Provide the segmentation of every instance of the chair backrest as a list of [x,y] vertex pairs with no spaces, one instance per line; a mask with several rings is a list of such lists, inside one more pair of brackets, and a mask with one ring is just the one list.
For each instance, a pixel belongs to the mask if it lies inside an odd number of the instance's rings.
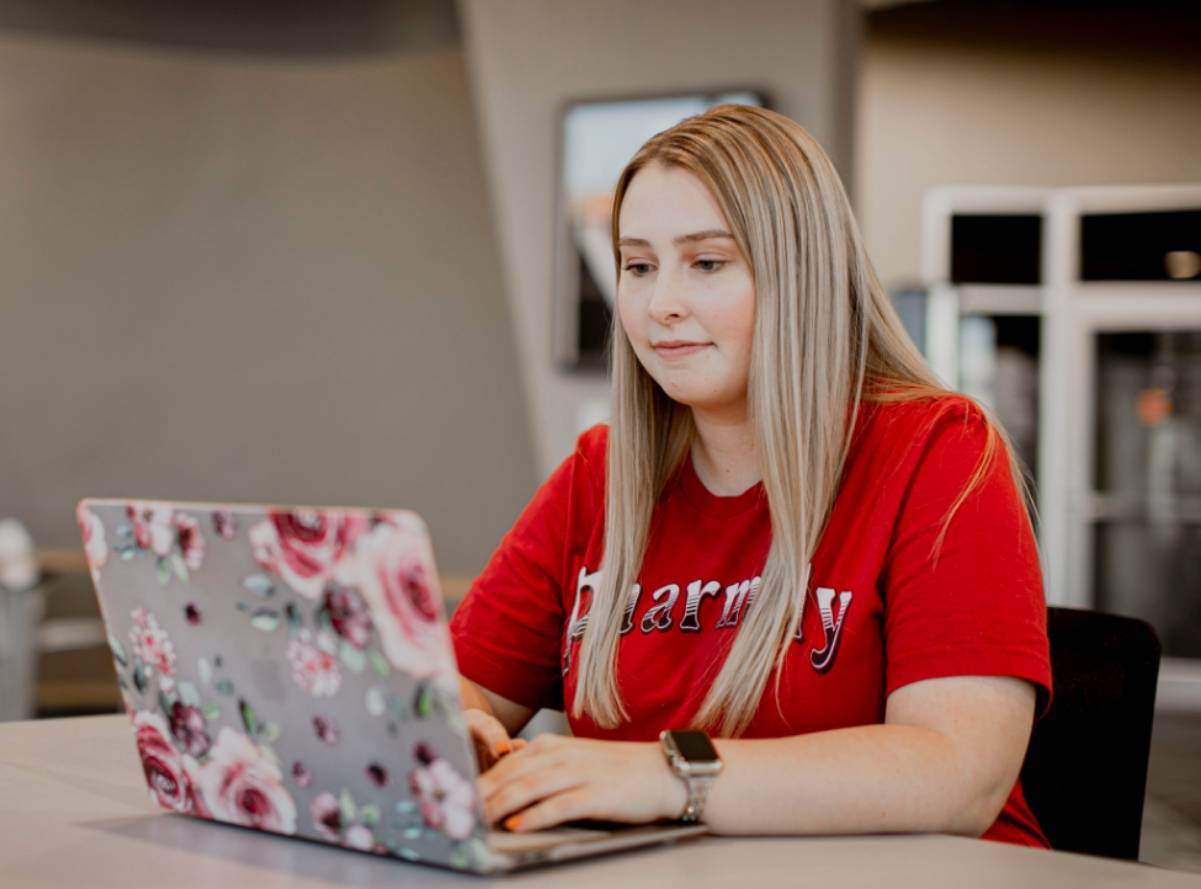
[[1052,848],[1137,861],[1138,853],[1161,647],[1152,626],[1138,619],[1090,611],[1052,607],[1047,610],[1054,690],[1052,706],[1046,717],[1035,724],[1020,777],[1025,795]]

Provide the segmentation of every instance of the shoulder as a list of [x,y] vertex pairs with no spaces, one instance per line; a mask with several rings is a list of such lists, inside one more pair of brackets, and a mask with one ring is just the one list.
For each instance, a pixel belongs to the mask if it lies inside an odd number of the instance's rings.
[[607,424],[600,423],[587,429],[578,435],[573,452],[568,456],[561,468],[568,470],[575,486],[586,489],[594,495],[603,495],[607,462],[608,428]]
[[607,452],[607,447],[609,428],[606,423],[599,423],[583,431],[577,438],[575,450],[576,455],[590,462],[598,461],[603,465]]
[[1003,437],[985,410],[968,396],[950,392],[912,399],[865,402],[850,462],[873,479],[906,488],[918,487],[923,490],[960,490],[986,473],[1008,471],[1007,449]]
[[988,422],[986,413],[974,400],[960,393],[947,392],[934,395],[901,399],[863,402],[865,412],[895,431],[905,430],[917,433],[955,424],[984,424]]
[[898,457],[906,455],[915,458],[932,449],[947,448],[974,450],[978,453],[989,445],[995,431],[991,420],[983,408],[969,397],[956,393],[949,393],[902,400],[865,402],[862,407],[863,417],[859,425],[863,446],[868,450],[890,453]]

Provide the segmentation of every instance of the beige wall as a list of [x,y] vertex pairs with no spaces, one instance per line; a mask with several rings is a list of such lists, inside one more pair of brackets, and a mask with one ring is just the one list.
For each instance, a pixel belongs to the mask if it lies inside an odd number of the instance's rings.
[[538,481],[571,448],[582,403],[607,395],[604,379],[557,373],[550,360],[552,219],[558,110],[566,99],[725,84],[759,85],[821,140],[845,174],[882,278],[896,284],[918,273],[917,205],[926,186],[946,182],[1059,183],[1201,181],[1201,121],[1193,111],[1201,86],[1196,23],[1164,28],[1162,15],[1038,13],[1034,24],[984,3],[920,4],[870,14],[857,93],[857,9],[834,0],[557,3],[550,0],[459,0],[467,47],[414,48],[341,58],[254,55],[0,30],[0,405],[0,513],[21,515],[45,544],[72,544],[71,505],[84,493],[413,505],[428,515],[443,563],[451,570],[476,571]]
[[1041,10],[1032,4],[968,3],[923,4],[870,14],[865,32],[860,87],[855,165],[858,190],[857,210],[873,260],[886,286],[915,280],[919,271],[919,206],[925,188],[947,183],[1058,185],[1201,182],[1201,16],[1166,10]]
[[119,42],[0,33],[0,512],[25,518],[42,545],[74,544],[73,505],[83,494],[410,506],[426,514],[444,570],[470,572],[479,569],[536,484],[533,452],[487,206],[487,194],[462,53],[457,47],[346,59],[245,56]]
[[604,378],[561,373],[552,367],[551,332],[553,228],[558,113],[568,99],[725,86],[756,86],[768,91],[778,109],[800,121],[821,141],[844,174],[849,173],[854,65],[860,13],[855,5],[838,0],[654,0],[614,0],[580,3],[551,0],[459,0],[493,195],[495,220],[541,471],[547,474],[572,448],[582,404],[607,397]]

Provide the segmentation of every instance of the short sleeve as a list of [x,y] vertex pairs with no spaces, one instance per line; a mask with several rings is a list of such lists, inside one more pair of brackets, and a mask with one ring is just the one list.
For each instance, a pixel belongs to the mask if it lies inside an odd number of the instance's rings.
[[565,616],[563,588],[564,568],[572,531],[579,529],[576,517],[587,513],[595,481],[587,452],[604,428],[596,427],[580,437],[576,450],[543,483],[500,544],[454,614],[450,626],[461,675],[503,697],[529,707],[563,709],[560,658]]
[[906,684],[925,679],[958,675],[1014,676],[1034,683],[1038,698],[1036,713],[1041,716],[1049,706],[1052,688],[1046,624],[1046,606],[1037,547],[1021,495],[1010,471],[1007,451],[998,437],[983,475],[950,520],[940,546],[935,549],[947,512],[968,484],[983,455],[990,430],[981,409],[966,401],[957,401],[940,412],[923,443],[899,511],[881,578],[884,613],[887,694]]

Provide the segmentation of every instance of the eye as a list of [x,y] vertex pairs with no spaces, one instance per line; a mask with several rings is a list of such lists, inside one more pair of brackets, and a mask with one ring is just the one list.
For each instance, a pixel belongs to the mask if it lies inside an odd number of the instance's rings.
[[637,277],[647,274],[652,267],[649,263],[636,261],[631,261],[623,267],[623,271],[630,272]]
[[727,262],[726,260],[714,259],[698,259],[692,264],[704,272],[715,272],[721,269]]

